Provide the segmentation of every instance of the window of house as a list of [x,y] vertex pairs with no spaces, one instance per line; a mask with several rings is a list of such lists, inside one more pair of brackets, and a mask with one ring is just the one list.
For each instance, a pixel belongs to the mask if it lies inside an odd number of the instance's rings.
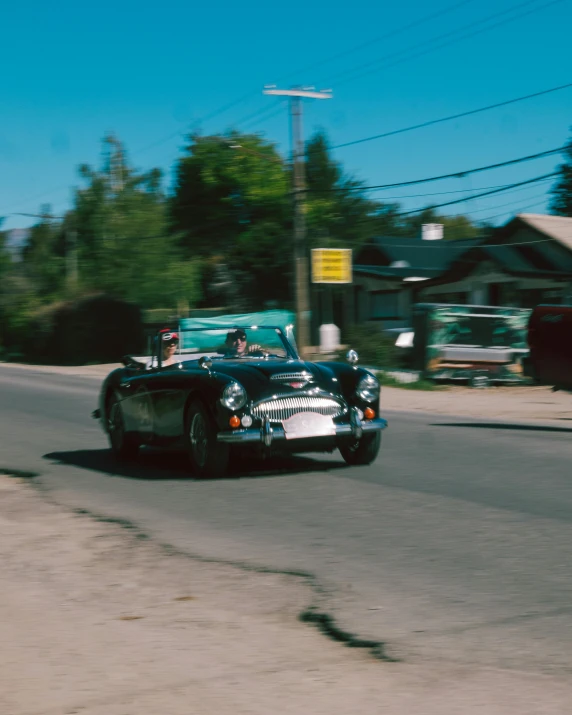
[[375,319],[394,319],[400,317],[399,300],[399,291],[391,291],[389,292],[381,292],[373,293],[371,298],[372,318]]

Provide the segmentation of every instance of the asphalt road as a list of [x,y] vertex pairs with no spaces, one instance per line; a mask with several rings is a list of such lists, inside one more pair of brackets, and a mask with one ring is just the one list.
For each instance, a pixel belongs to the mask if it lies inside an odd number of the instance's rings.
[[136,465],[119,467],[111,460],[104,435],[90,417],[100,382],[95,379],[49,375],[0,367],[0,467],[36,471],[61,503],[132,520],[152,536],[197,555],[313,572],[325,590],[326,607],[346,630],[387,642],[389,652],[411,663],[432,660],[568,675],[572,668],[572,428],[525,428],[518,425],[396,413],[386,415],[390,422],[379,459],[371,467],[347,468],[338,456],[295,459],[271,465],[237,465],[232,479],[199,482],[187,476],[184,461],[176,455],[144,454]]

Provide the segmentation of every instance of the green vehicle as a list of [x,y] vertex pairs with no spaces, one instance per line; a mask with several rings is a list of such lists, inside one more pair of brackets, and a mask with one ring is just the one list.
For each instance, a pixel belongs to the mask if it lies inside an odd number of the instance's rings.
[[504,384],[524,382],[523,360],[528,356],[527,329],[532,310],[526,309],[471,305],[416,304],[413,311],[414,341],[412,353],[413,368],[422,372],[425,378],[437,380],[455,380],[468,382],[474,386],[483,386],[490,383]]

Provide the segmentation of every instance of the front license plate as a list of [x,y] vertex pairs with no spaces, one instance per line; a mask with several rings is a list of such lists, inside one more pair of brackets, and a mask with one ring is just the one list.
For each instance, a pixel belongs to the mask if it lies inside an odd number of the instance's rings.
[[292,439],[309,438],[335,435],[335,425],[331,417],[312,412],[302,412],[294,415],[282,423],[285,433],[286,440]]

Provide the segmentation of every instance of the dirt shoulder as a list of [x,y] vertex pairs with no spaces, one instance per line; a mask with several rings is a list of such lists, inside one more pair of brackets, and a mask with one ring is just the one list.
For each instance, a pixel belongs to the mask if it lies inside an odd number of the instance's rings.
[[492,715],[567,714],[572,697],[572,683],[545,676],[442,664],[387,663],[375,659],[365,650],[344,648],[297,618],[317,598],[305,580],[280,574],[248,572],[234,566],[201,562],[153,543],[137,531],[66,510],[48,501],[45,494],[33,488],[28,481],[0,475],[0,555],[2,562],[0,641],[0,712],[6,715],[141,715],[320,714],[377,713],[439,715],[484,713]]
[[456,386],[428,392],[386,387],[382,388],[381,401],[381,409],[414,412],[463,416],[494,421],[544,423],[564,428],[568,427],[572,428],[572,395],[560,392],[552,392],[551,388],[522,386],[518,387],[492,387],[485,389],[474,389]]

